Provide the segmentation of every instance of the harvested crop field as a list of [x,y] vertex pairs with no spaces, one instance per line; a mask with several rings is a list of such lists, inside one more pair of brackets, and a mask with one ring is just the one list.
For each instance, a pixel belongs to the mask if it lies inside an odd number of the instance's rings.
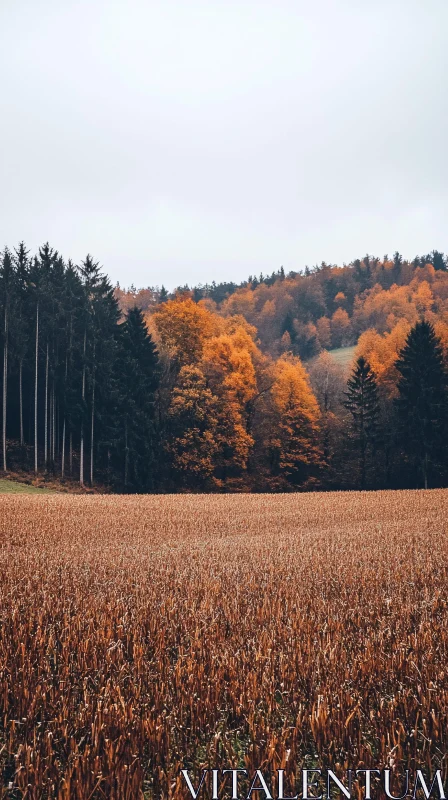
[[303,764],[339,766],[440,767],[446,776],[448,732],[448,584],[448,490],[394,492],[270,495],[95,496],[7,495],[0,497],[1,585],[0,672],[0,743],[5,797],[130,800],[187,796],[178,771],[188,766],[197,776],[203,766],[298,770]]

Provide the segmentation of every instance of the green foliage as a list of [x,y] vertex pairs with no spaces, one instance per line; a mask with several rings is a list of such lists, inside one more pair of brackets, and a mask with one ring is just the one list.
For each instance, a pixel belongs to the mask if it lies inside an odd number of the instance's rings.
[[441,345],[432,325],[426,321],[421,321],[414,326],[407,337],[406,343],[395,365],[400,375],[398,386],[399,395],[396,401],[396,406],[402,446],[408,460],[413,465],[415,481],[427,488],[436,469],[442,469],[446,460],[445,456],[448,411],[447,392],[448,383]]
[[350,434],[355,447],[359,454],[360,484],[362,490],[366,485],[368,458],[374,449],[378,434],[379,400],[377,383],[375,374],[372,370],[369,363],[361,356],[357,360],[351,376],[347,382],[347,390],[344,394],[346,398],[344,406],[350,413],[352,420]]

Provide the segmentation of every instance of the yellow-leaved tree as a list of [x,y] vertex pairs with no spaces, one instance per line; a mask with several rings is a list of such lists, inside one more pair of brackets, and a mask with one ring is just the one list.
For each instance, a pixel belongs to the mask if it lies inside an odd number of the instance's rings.
[[322,453],[319,444],[319,406],[311,388],[308,376],[300,358],[288,355],[284,355],[276,362],[273,369],[273,383],[271,391],[275,424],[273,435],[271,440],[272,458],[272,466],[293,486],[310,485],[315,479],[323,460]]
[[168,410],[169,428],[169,436],[166,448],[171,458],[172,478],[178,478],[185,487],[202,490],[212,478],[215,468],[215,459],[218,448],[216,432],[217,433],[219,406],[218,400],[207,385],[206,377],[198,366],[186,365],[180,370],[177,382],[173,390],[171,402]]
[[246,470],[248,461],[254,440],[247,429],[248,405],[257,392],[257,380],[255,363],[257,355],[261,357],[250,333],[243,325],[228,324],[228,331],[207,340],[204,344],[201,367],[208,380],[208,384],[213,392],[219,399],[219,410],[216,437],[218,445],[217,462],[217,477],[223,481]]
[[222,323],[220,318],[202,305],[196,303],[190,298],[179,298],[168,301],[159,307],[152,317],[156,327],[162,347],[166,350],[171,359],[175,359],[179,366],[196,363],[200,360],[204,343],[207,338],[219,332]]

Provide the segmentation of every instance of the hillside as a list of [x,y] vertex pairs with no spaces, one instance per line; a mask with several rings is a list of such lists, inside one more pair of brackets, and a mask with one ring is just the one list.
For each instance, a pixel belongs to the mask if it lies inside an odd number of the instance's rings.
[[[112,489],[119,492],[275,492],[319,489],[445,486],[448,480],[448,460],[442,445],[448,434],[448,275],[446,258],[436,252],[407,263],[397,253],[393,259],[366,257],[346,267],[323,265],[313,270],[250,279],[239,286],[184,287],[172,293],[155,289],[124,291],[114,287],[90,254],[77,266],[46,244],[32,257],[22,242],[14,252],[5,247],[0,264],[0,340],[2,417],[0,463],[4,478],[26,476],[57,491]],[[425,415],[414,416],[420,402]]]
[[289,351],[307,361],[324,349],[335,350],[356,345],[361,334],[372,329],[381,335],[387,334],[404,322],[412,326],[423,314],[432,322],[446,324],[448,319],[448,275],[446,258],[436,250],[428,255],[416,258],[411,262],[404,260],[397,252],[392,259],[367,256],[343,267],[324,264],[311,270],[285,275],[283,269],[269,277],[251,278],[239,286],[227,284],[179,288],[170,295],[164,290],[149,288],[137,291],[133,288],[127,291],[117,287],[116,293],[122,312],[136,304],[149,316],[167,299],[180,296],[189,297],[211,311],[224,317],[240,316],[256,328],[262,350],[273,356]]

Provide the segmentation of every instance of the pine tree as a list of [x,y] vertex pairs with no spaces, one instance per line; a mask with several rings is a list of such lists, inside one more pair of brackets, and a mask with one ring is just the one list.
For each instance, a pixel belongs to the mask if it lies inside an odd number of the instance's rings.
[[3,254],[0,270],[0,304],[2,316],[1,321],[1,336],[3,355],[2,390],[2,468],[6,473],[7,467],[7,413],[8,383],[9,371],[8,364],[10,337],[11,339],[10,328],[11,319],[13,316],[13,306],[15,298],[15,278],[14,267],[11,255],[7,247]]
[[94,473],[95,453],[104,445],[98,423],[106,430],[108,426],[107,416],[113,413],[109,395],[112,389],[114,365],[116,360],[117,342],[117,328],[119,317],[118,304],[114,294],[114,290],[108,278],[102,274],[98,263],[93,261],[92,256],[88,255],[80,267],[84,295],[81,355],[81,376],[79,482],[84,486],[87,447],[90,443],[89,466],[89,483],[93,483]]
[[369,450],[374,447],[378,433],[379,398],[376,377],[368,362],[362,356],[358,358],[351,376],[347,382],[347,389],[344,393],[347,399],[344,403],[345,408],[352,414],[352,420],[351,437],[355,447],[359,454],[360,474],[360,485],[363,490],[366,485],[367,462]]
[[119,441],[121,445],[120,450],[123,455],[123,481],[126,488],[130,485],[136,489],[153,489],[157,448],[155,416],[155,394],[159,380],[159,367],[157,350],[147,329],[142,311],[137,307],[130,309],[120,331],[121,337],[118,367],[120,388],[119,407],[120,432]]
[[159,299],[159,304],[161,304],[167,301],[169,296],[168,292],[164,286],[163,284],[160,290],[159,295],[158,301]]
[[417,482],[419,476],[424,487],[428,488],[430,477],[443,467],[445,439],[447,428],[447,389],[448,383],[441,345],[432,325],[426,321],[420,321],[411,330],[395,365],[401,377],[398,382],[399,395],[396,401],[403,450],[407,459],[412,463],[416,474]]
[[15,346],[18,365],[19,416],[19,435],[21,448],[23,448],[25,443],[24,426],[24,398],[23,383],[24,367],[27,354],[30,336],[29,323],[29,310],[28,306],[30,269],[29,256],[29,252],[26,250],[24,242],[20,242],[14,257],[16,273],[17,291],[17,308],[15,318]]

